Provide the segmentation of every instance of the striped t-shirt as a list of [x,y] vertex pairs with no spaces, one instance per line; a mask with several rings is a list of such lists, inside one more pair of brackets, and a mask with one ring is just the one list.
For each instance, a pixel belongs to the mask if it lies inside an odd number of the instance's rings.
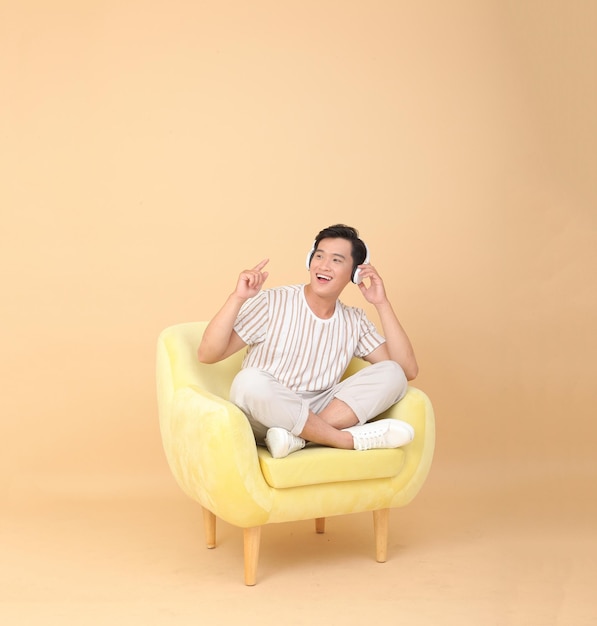
[[265,290],[244,303],[235,322],[234,329],[244,342],[249,345],[242,367],[254,367],[268,372],[290,389],[297,392],[318,392],[330,388],[340,380],[352,357],[365,357],[385,341],[362,309],[345,305],[338,301],[333,316],[328,319],[317,318],[308,305],[304,293],[304,285],[291,285]]

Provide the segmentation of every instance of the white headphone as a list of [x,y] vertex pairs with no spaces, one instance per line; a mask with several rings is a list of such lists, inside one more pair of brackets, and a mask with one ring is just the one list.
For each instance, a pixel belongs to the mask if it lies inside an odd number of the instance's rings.
[[[351,281],[356,284],[358,284],[363,281],[360,275],[360,271],[358,267],[354,267],[351,277]],[[314,241],[311,249],[307,255],[306,260],[306,268],[310,269],[311,260],[315,252],[316,241]],[[366,257],[362,264],[369,264],[370,256],[368,246],[363,242],[366,252]]]

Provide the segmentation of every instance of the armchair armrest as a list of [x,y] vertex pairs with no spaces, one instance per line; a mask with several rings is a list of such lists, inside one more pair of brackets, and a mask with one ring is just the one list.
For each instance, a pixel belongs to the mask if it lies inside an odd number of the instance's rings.
[[168,425],[169,437],[163,439],[169,442],[166,455],[172,471],[178,483],[185,492],[219,517],[237,526],[246,527],[261,525],[267,521],[273,496],[271,489],[264,480],[259,464],[254,437],[247,419],[239,409],[228,401],[195,386],[187,386],[179,389],[174,393],[170,420]]
[[415,430],[415,438],[411,443],[403,447],[406,456],[403,471],[394,479],[396,491],[392,506],[402,506],[411,501],[421,488],[429,472],[435,448],[435,419],[432,405],[427,395],[418,388],[410,386],[404,398],[380,415],[379,418],[392,418],[404,421],[412,425]]

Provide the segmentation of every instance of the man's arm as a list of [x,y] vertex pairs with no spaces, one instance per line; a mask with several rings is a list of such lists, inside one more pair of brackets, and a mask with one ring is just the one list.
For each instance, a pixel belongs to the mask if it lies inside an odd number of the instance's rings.
[[412,345],[405,331],[399,321],[386,295],[383,281],[373,266],[369,265],[362,265],[360,275],[364,278],[370,278],[370,284],[367,288],[363,281],[358,285],[366,300],[376,307],[382,326],[382,332],[387,342],[380,346],[365,358],[368,362],[373,363],[383,360],[394,360],[401,366],[408,380],[412,380],[418,375],[418,366]]
[[240,337],[234,330],[234,324],[241,308],[245,301],[258,294],[269,273],[261,271],[268,262],[266,258],[252,269],[243,271],[239,276],[235,290],[227,299],[222,307],[207,326],[197,352],[199,361],[203,363],[216,363],[235,353],[246,345]]

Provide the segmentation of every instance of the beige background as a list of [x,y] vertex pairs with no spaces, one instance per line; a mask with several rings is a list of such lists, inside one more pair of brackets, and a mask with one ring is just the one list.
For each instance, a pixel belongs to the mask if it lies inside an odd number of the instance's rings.
[[[0,1],[0,116],[1,434],[2,560],[0,610],[17,623],[141,623],[194,623],[207,613],[211,623],[317,623],[317,617],[355,623],[396,612],[414,624],[593,624],[597,613],[591,591],[597,574],[595,424],[597,212],[597,5],[589,0],[371,1],[66,1]],[[359,228],[419,357],[421,373],[415,384],[429,394],[437,412],[438,444],[432,475],[416,503],[392,515],[390,563],[371,565],[369,517],[355,516],[330,522],[324,552],[308,525],[279,525],[264,535],[258,588],[242,587],[239,532],[222,524],[219,550],[203,550],[199,513],[171,480],[159,441],[154,386],[154,352],[157,333],[168,324],[209,318],[233,287],[239,270],[269,256],[270,286],[307,280],[304,258],[318,229],[340,220]],[[366,307],[356,289],[348,287],[343,300]]]

